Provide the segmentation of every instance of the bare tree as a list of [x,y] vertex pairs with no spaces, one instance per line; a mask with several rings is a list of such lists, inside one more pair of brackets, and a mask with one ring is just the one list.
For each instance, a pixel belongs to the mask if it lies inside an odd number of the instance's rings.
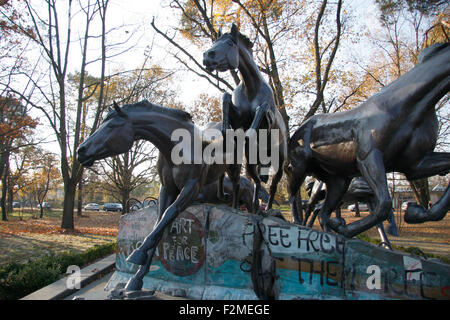
[[[97,107],[94,111],[93,122],[90,127],[95,130],[100,120],[101,113],[105,107],[104,94],[104,85],[107,54],[106,35],[106,14],[109,0],[89,0],[83,3],[79,2],[77,16],[84,16],[84,21],[77,20],[79,29],[84,29],[84,33],[79,40],[81,51],[80,75],[78,79],[78,94],[75,109],[72,115],[68,98],[67,79],[70,53],[73,41],[72,28],[74,21],[74,2],[70,0],[64,3],[53,0],[43,0],[39,3],[26,1],[26,11],[30,19],[32,33],[19,24],[14,25],[28,37],[40,51],[48,65],[48,73],[30,73],[23,72],[18,73],[34,85],[28,94],[22,94],[9,83],[2,82],[2,85],[7,86],[9,90],[17,94],[29,104],[42,112],[56,135],[60,150],[60,165],[64,186],[64,201],[61,227],[67,229],[74,229],[73,215],[76,187],[82,176],[83,168],[77,160],[76,150],[82,139],[83,102],[91,95],[94,89],[87,90],[85,81],[86,65],[100,61],[100,78],[95,90],[99,92],[98,97]],[[99,38],[101,43],[101,52],[98,58],[88,61],[88,53],[91,40]],[[101,27],[101,35],[94,35],[91,31],[91,24],[99,16]],[[74,127],[69,126],[73,116],[74,120]],[[41,8],[44,3],[46,11]]]
[[156,148],[149,149],[148,142],[141,140],[136,142],[130,151],[120,155],[102,160],[102,176],[105,178],[103,184],[103,189],[115,199],[122,204],[123,208],[122,214],[126,213],[126,206],[132,192],[136,189],[153,181],[156,175],[156,167],[152,163],[156,158]]

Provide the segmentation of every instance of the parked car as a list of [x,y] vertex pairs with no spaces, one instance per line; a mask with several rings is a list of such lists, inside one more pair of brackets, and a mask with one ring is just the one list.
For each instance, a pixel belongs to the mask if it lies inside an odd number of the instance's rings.
[[106,211],[115,211],[119,212],[123,210],[122,204],[118,203],[105,203],[103,206],[103,210]]
[[100,207],[99,204],[95,203],[88,203],[84,208],[84,210],[96,211],[100,211]]
[[20,202],[13,202],[12,205],[13,208],[20,208],[21,206]]
[[[42,205],[43,210],[44,209],[51,209],[51,207],[50,203],[46,202],[43,202]],[[40,208],[41,206],[40,204],[38,204],[38,208]]]
[[403,202],[401,208],[402,211],[406,211],[408,207],[412,204],[418,204],[414,201],[405,201],[407,202]]
[[[365,203],[358,203],[359,209],[361,211],[369,211],[369,208],[367,204]],[[352,204],[348,206],[348,210],[352,211],[356,211],[356,205],[354,204]]]

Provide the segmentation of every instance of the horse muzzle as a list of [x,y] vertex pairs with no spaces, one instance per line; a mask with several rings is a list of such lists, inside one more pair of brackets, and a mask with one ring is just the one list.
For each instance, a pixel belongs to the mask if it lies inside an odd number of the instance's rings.
[[94,164],[95,160],[93,157],[84,157],[79,155],[78,157],[78,161],[85,167],[90,167]]
[[82,165],[86,167],[90,167],[94,164],[95,160],[93,156],[90,156],[86,155],[86,149],[83,145],[79,147],[77,151],[78,156],[78,160]]

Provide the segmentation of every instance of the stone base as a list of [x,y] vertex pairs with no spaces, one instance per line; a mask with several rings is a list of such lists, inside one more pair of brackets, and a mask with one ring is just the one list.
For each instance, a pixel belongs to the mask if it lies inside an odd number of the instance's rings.
[[[357,239],[346,239],[338,235],[292,224],[274,216],[262,217],[238,211],[226,206],[200,204],[191,206],[180,215],[165,232],[156,252],[149,272],[144,278],[143,290],[148,292],[127,293],[127,299],[151,297],[153,291],[177,295],[189,299],[246,300],[261,297],[255,293],[252,275],[256,262],[261,274],[273,273],[272,293],[279,299],[450,299],[450,266],[445,264],[381,248]],[[121,217],[117,241],[118,249],[116,261],[116,270],[105,289],[116,294],[121,291],[116,286],[127,282],[137,270],[138,266],[125,262],[126,257],[136,248],[152,229],[157,217],[156,207],[147,207]],[[260,240],[254,249],[255,238]],[[267,283],[260,279],[263,288]],[[259,231],[260,237],[255,237]]]

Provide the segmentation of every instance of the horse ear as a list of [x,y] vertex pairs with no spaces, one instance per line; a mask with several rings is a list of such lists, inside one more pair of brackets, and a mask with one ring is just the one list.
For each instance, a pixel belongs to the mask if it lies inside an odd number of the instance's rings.
[[126,116],[126,115],[115,101],[113,101],[113,106],[115,110],[119,116]]
[[233,39],[237,40],[239,31],[238,30],[238,29],[235,23],[233,23],[231,29],[230,33],[233,38]]
[[222,28],[220,27],[217,34],[217,39],[221,37],[222,35]]

